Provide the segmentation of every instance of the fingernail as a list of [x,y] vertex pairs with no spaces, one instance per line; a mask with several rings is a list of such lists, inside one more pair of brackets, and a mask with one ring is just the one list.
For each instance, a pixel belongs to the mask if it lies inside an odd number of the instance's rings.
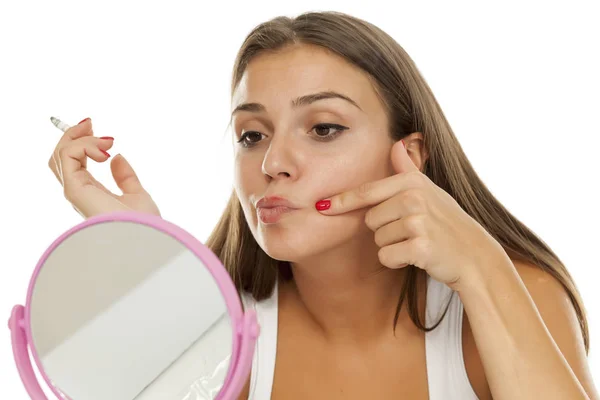
[[84,119],[78,123],[78,125],[89,119],[90,118],[86,118]]
[[105,151],[100,149],[100,150],[105,156],[110,157],[110,154],[109,153]]
[[405,144],[403,140],[401,140],[402,145],[405,149],[406,148]]
[[100,137],[100,139],[109,140],[114,140],[114,139],[113,137],[103,136],[104,137]]
[[319,200],[315,205],[316,209],[320,211],[326,210],[330,208],[331,202],[330,200]]

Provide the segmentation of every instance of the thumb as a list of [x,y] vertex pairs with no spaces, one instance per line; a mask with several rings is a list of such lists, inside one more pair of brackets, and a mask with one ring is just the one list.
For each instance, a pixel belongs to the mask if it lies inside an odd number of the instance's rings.
[[121,154],[117,154],[111,162],[111,171],[114,179],[117,185],[122,191],[125,194],[137,194],[145,191],[140,182],[135,172],[129,163]]
[[412,160],[408,154],[404,144],[404,140],[399,140],[392,146],[391,153],[391,159],[393,167],[396,173],[401,173],[410,172],[415,170],[419,170]]

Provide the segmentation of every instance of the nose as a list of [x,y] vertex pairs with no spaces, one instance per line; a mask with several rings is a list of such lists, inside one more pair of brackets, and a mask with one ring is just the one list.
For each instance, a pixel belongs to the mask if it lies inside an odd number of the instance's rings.
[[294,148],[287,138],[283,135],[274,135],[265,154],[262,166],[262,171],[269,179],[292,178],[296,176],[297,169],[294,160]]

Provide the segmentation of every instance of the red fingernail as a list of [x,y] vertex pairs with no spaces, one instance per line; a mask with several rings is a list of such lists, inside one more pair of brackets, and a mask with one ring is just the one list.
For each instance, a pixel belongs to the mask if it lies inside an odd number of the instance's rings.
[[78,125],[89,119],[90,118],[86,118],[84,119],[78,123]]
[[405,149],[406,148],[405,144],[403,140],[401,140],[402,145]]
[[110,154],[109,153],[105,151],[100,149],[100,150],[105,156],[110,157]]
[[100,139],[109,140],[114,140],[114,139],[113,137],[103,136],[105,137],[100,137]]
[[315,205],[316,209],[320,211],[326,210],[330,208],[331,202],[330,200],[320,200],[322,201],[318,201]]

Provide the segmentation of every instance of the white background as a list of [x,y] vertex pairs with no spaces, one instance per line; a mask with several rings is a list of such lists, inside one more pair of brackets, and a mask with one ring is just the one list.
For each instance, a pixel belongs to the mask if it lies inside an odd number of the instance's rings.
[[[278,15],[294,16],[308,10],[340,10],[372,22],[391,34],[409,53],[432,88],[468,156],[485,183],[506,207],[544,239],[567,265],[580,289],[589,313],[592,347],[590,361],[597,385],[600,378],[600,296],[596,280],[600,263],[597,256],[600,219],[598,191],[599,103],[598,11],[594,2],[508,2],[484,3],[413,1],[376,2],[321,1],[283,2],[212,2],[210,10],[197,1],[130,2],[124,1],[69,2],[56,0],[51,2],[3,2],[0,8],[0,214],[0,316],[9,317],[12,305],[24,302],[30,275],[39,257],[55,238],[82,219],[62,197],[62,190],[46,163],[61,133],[49,122],[52,115],[72,124],[91,116],[96,136],[115,136],[112,154],[121,153],[127,157],[158,204],[165,219],[174,222],[204,241],[214,226],[232,189],[232,145],[228,130],[230,73],[236,53],[247,33],[257,24]],[[0,389],[2,398],[22,399],[27,398],[12,360],[9,331],[0,334]],[[113,188],[108,165],[97,164],[90,167],[100,180]]]

